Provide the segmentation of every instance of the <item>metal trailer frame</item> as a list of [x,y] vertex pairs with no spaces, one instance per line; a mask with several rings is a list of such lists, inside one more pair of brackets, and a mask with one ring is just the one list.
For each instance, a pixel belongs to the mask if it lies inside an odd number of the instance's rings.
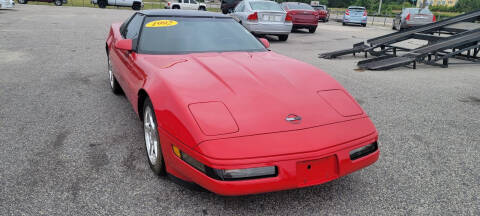
[[[357,64],[360,68],[374,70],[383,70],[413,64],[413,68],[416,68],[416,63],[423,63],[437,66],[448,67],[449,63],[449,58],[454,58],[469,61],[473,63],[479,63],[479,49],[480,37],[475,37],[478,33],[480,29],[480,25],[474,26],[473,30],[458,28],[451,25],[457,25],[464,22],[471,22],[476,20],[480,20],[480,10],[478,10],[431,24],[420,26],[407,30],[393,33],[370,39],[365,42],[354,44],[352,49],[348,49],[325,53],[319,55],[320,58],[330,59],[345,55],[352,54],[356,56],[357,53],[364,53],[366,59],[369,54],[378,58],[361,61]],[[428,41],[428,45],[415,49],[411,49],[393,45],[399,42],[404,41],[410,39],[416,39]],[[408,52],[404,55],[398,57],[398,52]],[[442,37],[442,34],[451,35],[448,37]],[[442,64],[435,63],[442,60]],[[467,41],[462,39],[468,38]]]

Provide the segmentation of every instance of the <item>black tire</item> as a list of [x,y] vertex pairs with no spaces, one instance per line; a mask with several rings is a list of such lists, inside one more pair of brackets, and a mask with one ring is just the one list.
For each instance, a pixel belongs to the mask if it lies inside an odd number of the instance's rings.
[[201,8],[200,6],[198,10],[205,11],[206,11],[206,8],[203,6],[201,6]]
[[[147,97],[144,102],[143,111],[142,115],[143,114],[142,118],[144,126],[144,131],[145,147],[147,159],[148,162],[150,167],[155,174],[161,176],[165,176],[166,172],[165,165],[162,152],[161,145],[158,134],[158,125],[157,120],[151,100]],[[156,161],[152,163],[146,146],[147,144],[147,137],[145,134],[145,132],[148,122],[146,118],[148,111],[151,115],[153,119],[155,126],[153,130],[156,135],[155,137],[149,137],[155,139],[158,143],[155,150],[157,152],[157,156]],[[147,110],[150,109],[150,111]]]
[[180,9],[180,6],[176,5],[175,5],[171,8],[174,9]]
[[363,27],[366,27],[368,25],[366,24],[362,24]]
[[27,4],[28,2],[28,0],[18,0],[18,3],[21,4]]
[[288,35],[278,35],[279,40],[282,41],[286,41],[288,39]]
[[315,33],[317,27],[309,27],[309,33]]
[[346,26],[346,23],[344,22],[341,24],[344,26]]
[[228,12],[228,10],[224,9],[222,9],[222,13],[225,14],[229,13]]
[[134,2],[132,5],[132,9],[135,10],[140,10],[141,8],[141,3],[139,2]]
[[109,81],[110,87],[113,93],[117,95],[121,94],[123,92],[120,85],[119,84],[115,77],[111,63],[109,55],[107,55],[107,68],[109,75]]
[[63,0],[55,0],[54,3],[56,6],[62,6],[63,4]]
[[105,0],[98,0],[98,7],[101,8],[106,8],[107,4],[107,1]]

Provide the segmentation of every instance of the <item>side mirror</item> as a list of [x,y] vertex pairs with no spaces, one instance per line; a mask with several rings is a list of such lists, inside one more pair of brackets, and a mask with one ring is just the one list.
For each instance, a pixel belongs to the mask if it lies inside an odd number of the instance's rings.
[[115,47],[118,49],[128,51],[132,51],[132,39],[120,39],[122,40],[118,40],[115,44]]
[[268,49],[270,46],[270,44],[268,40],[264,38],[259,38],[259,39],[265,47],[266,48]]

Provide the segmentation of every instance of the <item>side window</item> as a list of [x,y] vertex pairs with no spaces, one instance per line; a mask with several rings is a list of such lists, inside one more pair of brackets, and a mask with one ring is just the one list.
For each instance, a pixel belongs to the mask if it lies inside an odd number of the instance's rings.
[[184,3],[188,4],[189,2],[189,0],[183,0],[183,4]]
[[190,3],[192,4],[196,4],[198,3],[194,0],[190,0]]
[[241,2],[236,6],[235,11],[236,12],[243,12],[244,10],[244,2],[243,1]]
[[138,36],[143,21],[144,15],[138,14],[136,14],[129,23],[126,29],[124,34],[125,38],[130,39],[132,39]]

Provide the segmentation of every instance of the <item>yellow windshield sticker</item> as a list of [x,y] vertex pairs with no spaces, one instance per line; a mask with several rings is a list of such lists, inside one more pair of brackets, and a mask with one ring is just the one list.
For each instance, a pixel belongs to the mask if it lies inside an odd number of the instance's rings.
[[174,26],[178,24],[178,22],[173,20],[154,20],[156,21],[152,21],[146,24],[145,27],[165,27]]

